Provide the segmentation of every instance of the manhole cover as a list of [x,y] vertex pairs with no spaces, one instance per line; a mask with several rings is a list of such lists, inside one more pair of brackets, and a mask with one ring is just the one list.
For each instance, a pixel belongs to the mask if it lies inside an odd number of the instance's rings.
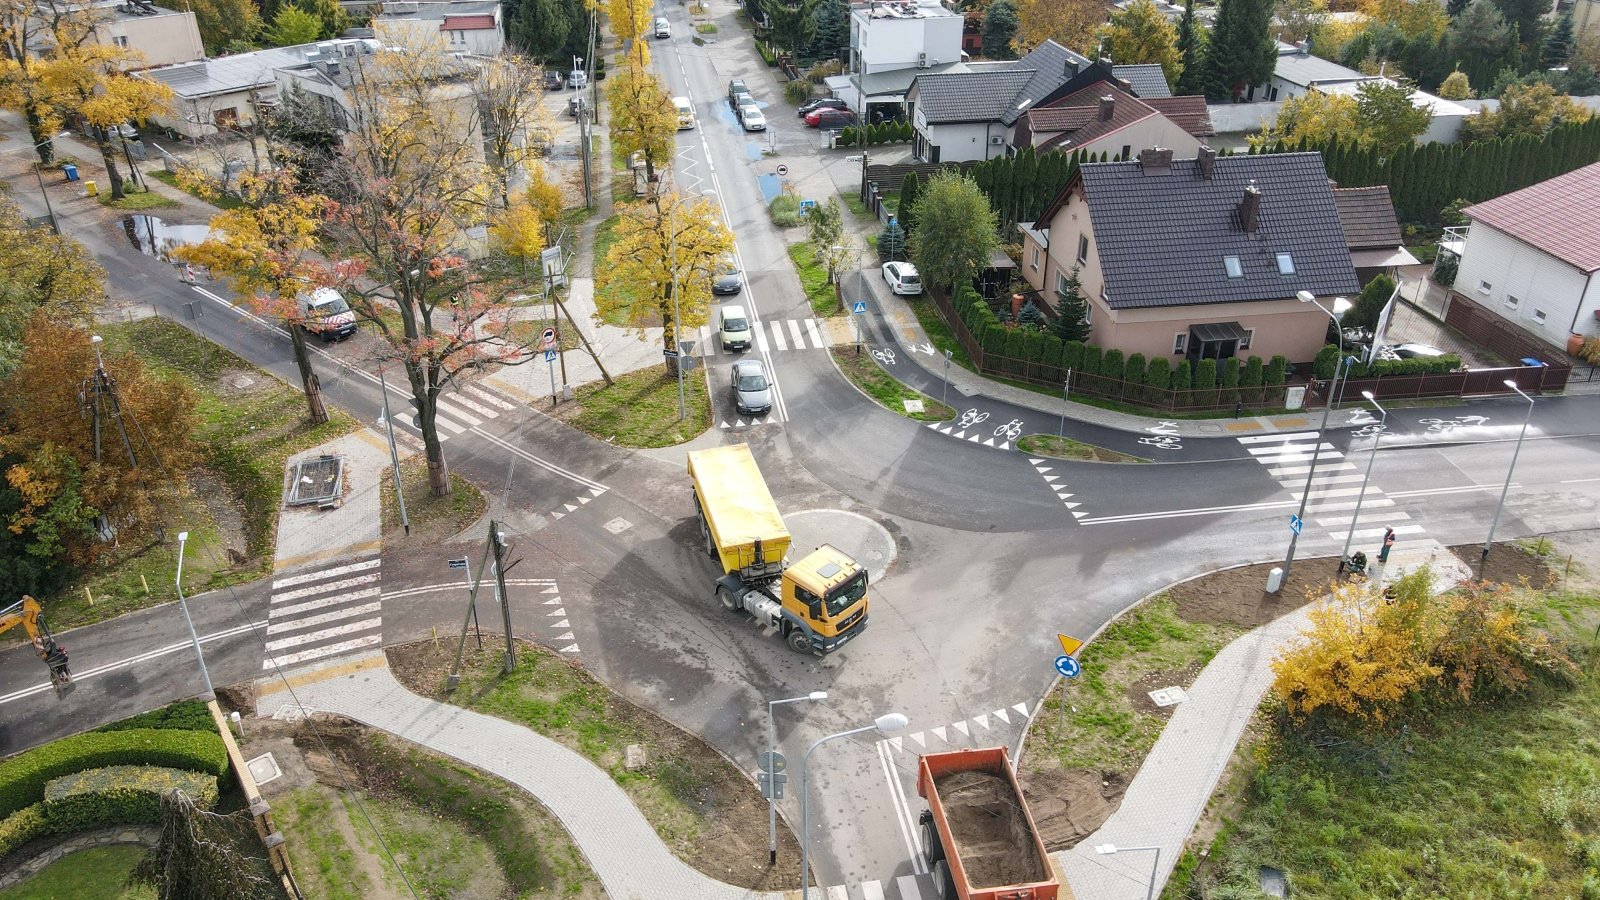
[[247,761],[247,768],[257,785],[265,784],[278,778],[283,774],[272,753],[269,752]]
[[237,389],[245,389],[255,384],[255,379],[245,375],[240,375],[232,379],[232,385]]
[[619,534],[631,528],[632,523],[624,518],[618,517],[604,523],[603,527],[612,534]]
[[1148,692],[1148,696],[1157,707],[1166,707],[1176,705],[1186,700],[1186,694],[1182,688],[1174,686]]
[[919,399],[906,399],[902,401],[906,413],[921,413],[925,411],[923,401]]

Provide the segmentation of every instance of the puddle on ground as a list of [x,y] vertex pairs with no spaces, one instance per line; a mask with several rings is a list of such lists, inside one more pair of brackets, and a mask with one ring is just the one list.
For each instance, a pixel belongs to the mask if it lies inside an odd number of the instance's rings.
[[781,193],[781,178],[775,174],[758,175],[758,184],[763,196],[765,203],[769,204]]
[[178,247],[200,243],[205,240],[210,230],[208,225],[182,225],[170,224],[157,217],[145,215],[131,215],[122,217],[122,227],[130,243],[141,252],[171,262],[171,253]]
[[752,142],[746,142],[746,152],[749,159],[753,161],[759,161],[764,155],[765,145]]

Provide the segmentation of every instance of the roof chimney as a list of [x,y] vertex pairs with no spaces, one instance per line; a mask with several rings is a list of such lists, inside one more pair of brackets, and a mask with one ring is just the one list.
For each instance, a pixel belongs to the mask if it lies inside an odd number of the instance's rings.
[[1210,180],[1214,177],[1216,160],[1218,155],[1217,151],[1207,146],[1201,146],[1198,150],[1197,161],[1199,171],[1203,178]]
[[1063,65],[1063,78],[1070,79],[1078,73],[1079,69],[1078,63],[1069,58],[1064,60]]
[[1157,147],[1141,150],[1138,155],[1138,161],[1143,173],[1147,175],[1158,175],[1170,173],[1173,154],[1173,150]]
[[1114,95],[1106,95],[1099,98],[1098,109],[1098,119],[1109,121],[1113,116],[1115,105],[1115,99]]
[[1261,198],[1261,192],[1256,186],[1255,180],[1251,179],[1238,206],[1238,210],[1240,225],[1243,231],[1252,233],[1257,230]]
[[1310,51],[1309,41],[1300,40],[1295,42],[1295,47],[1299,55],[1309,55]]

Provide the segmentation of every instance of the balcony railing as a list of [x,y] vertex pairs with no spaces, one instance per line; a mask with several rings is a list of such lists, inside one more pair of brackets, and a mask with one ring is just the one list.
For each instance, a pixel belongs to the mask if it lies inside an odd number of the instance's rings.
[[1439,242],[1440,248],[1460,257],[1464,255],[1464,249],[1471,225],[1446,227],[1444,233]]

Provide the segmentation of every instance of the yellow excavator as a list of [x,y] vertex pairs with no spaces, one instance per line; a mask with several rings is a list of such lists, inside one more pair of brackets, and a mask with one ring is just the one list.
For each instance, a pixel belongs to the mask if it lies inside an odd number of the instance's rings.
[[55,641],[42,617],[40,603],[31,596],[25,594],[21,600],[0,612],[0,635],[19,625],[23,626],[37,654],[49,667],[52,684],[59,688],[70,684],[72,680],[66,651]]

